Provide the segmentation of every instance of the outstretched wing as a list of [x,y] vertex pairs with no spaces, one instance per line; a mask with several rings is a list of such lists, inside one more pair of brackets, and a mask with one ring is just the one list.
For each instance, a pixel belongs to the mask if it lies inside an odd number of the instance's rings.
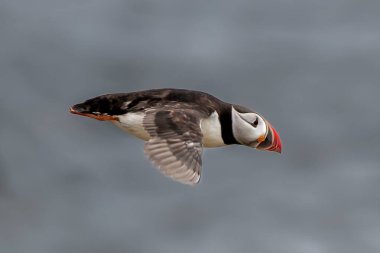
[[167,110],[152,110],[147,112],[143,122],[143,126],[150,135],[151,139],[145,143],[145,154],[160,170],[165,175],[175,180],[185,184],[194,184],[199,183],[202,163],[202,135],[200,127],[200,116],[198,112],[190,109],[180,110]]

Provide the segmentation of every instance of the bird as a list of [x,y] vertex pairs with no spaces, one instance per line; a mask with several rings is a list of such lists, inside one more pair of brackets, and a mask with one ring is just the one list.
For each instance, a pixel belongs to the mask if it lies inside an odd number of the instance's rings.
[[194,185],[199,183],[201,177],[202,159],[203,148],[212,148],[235,144],[243,145],[260,150],[271,151],[281,153],[282,149],[282,144],[279,134],[275,129],[263,116],[252,110],[240,105],[225,102],[207,93],[199,91],[182,89],[166,88],[162,89],[154,89],[124,93],[117,93],[102,95],[89,99],[82,103],[76,104],[70,107],[70,113],[96,119],[102,121],[109,121],[127,132],[144,141],[144,153],[163,174],[183,184]]

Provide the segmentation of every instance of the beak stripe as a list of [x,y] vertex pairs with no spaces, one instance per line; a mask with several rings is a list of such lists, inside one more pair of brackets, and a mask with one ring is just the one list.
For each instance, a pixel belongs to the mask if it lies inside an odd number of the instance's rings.
[[266,150],[272,151],[276,151],[275,152],[281,153],[282,149],[282,143],[279,135],[277,131],[271,125],[270,128],[273,134],[273,141],[272,145]]

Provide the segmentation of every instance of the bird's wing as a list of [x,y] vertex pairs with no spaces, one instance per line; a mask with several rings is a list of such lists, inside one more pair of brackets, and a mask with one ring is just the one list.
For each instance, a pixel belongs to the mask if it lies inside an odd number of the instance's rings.
[[195,111],[190,109],[180,110],[151,110],[147,112],[143,122],[144,129],[150,134],[151,139],[146,142],[144,150],[147,157],[159,168],[162,173],[171,178],[182,183],[193,185],[199,183],[202,163],[202,133],[200,127],[200,115]]

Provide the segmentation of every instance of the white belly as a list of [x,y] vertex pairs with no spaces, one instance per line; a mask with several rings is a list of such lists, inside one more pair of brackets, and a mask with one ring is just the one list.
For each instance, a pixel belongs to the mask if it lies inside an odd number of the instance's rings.
[[143,119],[145,114],[143,113],[128,113],[128,114],[120,116],[119,117],[119,121],[113,121],[114,124],[124,130],[138,138],[139,138],[146,141],[150,139],[150,135],[148,133],[143,127]]
[[203,146],[206,147],[217,147],[224,146],[226,145],[223,140],[221,134],[221,126],[219,120],[218,114],[217,112],[213,112],[209,117],[210,118],[203,119],[201,120],[200,125],[201,130],[203,135]]
[[[200,126],[203,136],[202,142],[204,147],[218,147],[227,145],[223,141],[221,134],[221,126],[219,121],[217,112],[213,112],[208,119],[201,119]],[[119,116],[119,121],[113,121],[114,124],[122,129],[127,132],[145,141],[149,140],[150,136],[143,126],[144,113],[129,113],[125,115]]]

